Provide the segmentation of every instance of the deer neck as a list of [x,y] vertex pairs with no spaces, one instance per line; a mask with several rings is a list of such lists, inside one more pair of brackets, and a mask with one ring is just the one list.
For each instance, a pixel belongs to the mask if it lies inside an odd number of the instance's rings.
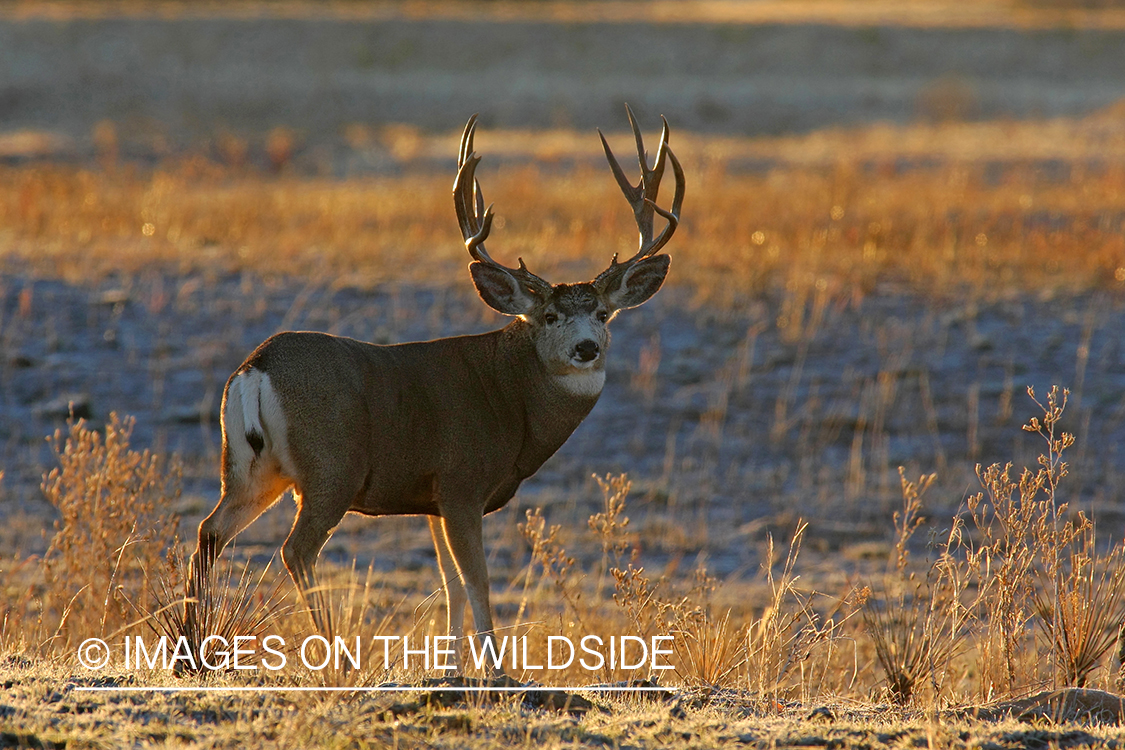
[[521,402],[525,428],[525,444],[519,460],[521,474],[530,475],[564,443],[594,407],[604,385],[604,369],[590,370],[577,374],[552,374],[538,357],[526,323],[518,320],[501,330],[497,348],[498,374],[512,394],[517,394]]

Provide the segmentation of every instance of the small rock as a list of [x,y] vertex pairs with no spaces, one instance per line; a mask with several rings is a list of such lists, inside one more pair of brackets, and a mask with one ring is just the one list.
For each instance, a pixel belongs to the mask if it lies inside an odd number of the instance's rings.
[[827,707],[822,706],[813,710],[806,716],[806,720],[809,721],[816,720],[830,722],[835,722],[836,718],[833,712]]
[[524,703],[530,707],[558,711],[566,711],[569,715],[580,716],[597,707],[591,701],[577,694],[559,691],[541,691],[532,689],[525,694]]

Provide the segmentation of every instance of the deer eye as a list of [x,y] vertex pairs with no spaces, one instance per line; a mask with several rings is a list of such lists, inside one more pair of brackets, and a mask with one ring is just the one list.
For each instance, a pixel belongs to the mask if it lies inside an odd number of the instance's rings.
[[604,310],[600,310],[596,313],[596,317],[599,322],[606,322],[608,318],[608,312]]
[[545,322],[549,325],[552,325],[556,323],[558,319],[557,315],[553,313],[547,313],[544,318]]

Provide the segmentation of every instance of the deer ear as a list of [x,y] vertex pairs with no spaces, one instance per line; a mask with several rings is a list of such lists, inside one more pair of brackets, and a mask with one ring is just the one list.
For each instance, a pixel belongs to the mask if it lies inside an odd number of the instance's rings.
[[661,288],[669,269],[671,259],[668,255],[660,254],[638,261],[625,271],[615,283],[611,281],[611,286],[605,290],[609,304],[615,309],[627,309],[641,305],[653,296]]
[[481,298],[488,306],[504,315],[517,316],[527,314],[534,308],[536,301],[532,294],[522,286],[514,276],[501,268],[475,261],[469,267],[476,288]]

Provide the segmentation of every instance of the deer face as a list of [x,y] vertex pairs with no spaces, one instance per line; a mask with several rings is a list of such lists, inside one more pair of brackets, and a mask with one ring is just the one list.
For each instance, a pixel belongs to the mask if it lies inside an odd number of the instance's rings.
[[602,369],[609,336],[607,325],[612,312],[590,283],[582,284],[561,284],[554,286],[548,299],[524,319],[533,325],[533,335],[540,360],[552,374],[564,374],[591,369]]
[[519,276],[502,267],[474,262],[470,267],[474,282],[483,301],[498,312],[520,318],[529,324],[539,358],[551,375],[568,375],[590,370],[603,370],[605,353],[609,342],[608,324],[618,311],[643,304],[659,290],[667,274],[670,263],[668,256],[661,255],[639,261],[621,273],[584,283],[528,286]]

